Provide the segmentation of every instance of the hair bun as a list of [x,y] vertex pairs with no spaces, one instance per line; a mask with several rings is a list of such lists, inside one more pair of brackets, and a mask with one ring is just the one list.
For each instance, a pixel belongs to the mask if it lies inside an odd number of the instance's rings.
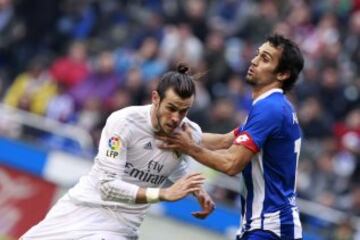
[[188,70],[189,72],[189,67],[184,63],[179,63],[177,66],[177,72],[181,73],[182,74],[187,74]]

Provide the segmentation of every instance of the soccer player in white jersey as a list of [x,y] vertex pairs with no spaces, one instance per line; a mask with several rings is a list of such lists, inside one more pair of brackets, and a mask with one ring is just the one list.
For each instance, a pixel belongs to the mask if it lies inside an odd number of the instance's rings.
[[[97,156],[90,172],[79,180],[79,182],[62,197],[49,212],[43,221],[33,227],[22,236],[22,240],[40,239],[47,240],[87,239],[92,240],[128,240],[137,239],[139,227],[151,203],[162,201],[176,201],[191,193],[197,198],[203,210],[192,213],[197,218],[204,218],[214,210],[214,203],[208,195],[202,188],[204,177],[198,173],[187,174],[187,164],[190,157],[172,150],[163,150],[158,148],[154,138],[155,134],[162,135],[168,135],[179,128],[185,123],[193,129],[193,138],[199,142],[201,138],[201,128],[185,117],[194,100],[195,88],[192,77],[187,73],[189,67],[180,63],[176,72],[172,71],[165,74],[161,78],[156,90],[152,92],[152,104],[145,106],[132,106],[115,112],[110,115],[102,132]],[[166,183],[174,183],[168,187],[162,185]]]
[[253,94],[253,104],[245,123],[234,131],[227,134],[203,134],[202,146],[193,141],[187,131],[175,132],[172,136],[160,138],[165,141],[161,148],[178,150],[191,156],[201,163],[229,175],[235,175],[241,172],[245,186],[245,190],[242,194],[243,200],[243,216],[242,225],[238,232],[237,239],[248,240],[262,239],[266,240],[279,239],[291,240],[296,239],[302,239],[302,229],[296,204],[296,178],[301,140],[301,132],[295,112],[291,104],[283,93],[292,87],[303,67],[304,63],[303,56],[296,44],[280,35],[275,34],[269,37],[266,42],[261,45],[251,63],[245,80],[251,85]]

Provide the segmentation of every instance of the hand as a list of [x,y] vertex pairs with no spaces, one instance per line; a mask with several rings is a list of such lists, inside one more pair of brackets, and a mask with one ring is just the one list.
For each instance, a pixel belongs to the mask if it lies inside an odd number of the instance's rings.
[[192,173],[194,174],[190,174],[183,177],[177,181],[171,186],[169,188],[165,188],[160,190],[160,198],[161,200],[170,201],[175,201],[181,199],[190,193],[192,193],[198,191],[202,188],[202,184],[204,183],[205,179],[200,173]]
[[192,136],[190,128],[185,124],[183,124],[180,129],[179,129],[168,136],[156,136],[156,138],[161,140],[163,142],[158,147],[162,149],[178,151],[183,153],[188,154],[191,149],[192,146],[196,145],[196,144],[192,138]]
[[207,193],[207,192],[202,189],[200,191],[196,192],[195,191],[195,196],[197,199],[199,203],[202,208],[202,211],[192,212],[192,215],[197,218],[201,219],[205,219],[206,217],[212,213],[215,208],[215,204],[211,198]]

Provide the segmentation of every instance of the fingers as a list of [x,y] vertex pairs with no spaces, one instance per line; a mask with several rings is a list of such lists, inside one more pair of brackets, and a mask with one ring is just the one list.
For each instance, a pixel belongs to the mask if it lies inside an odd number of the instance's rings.
[[203,210],[194,212],[192,214],[193,216],[200,219],[204,219],[205,218],[212,213],[215,208],[215,204],[211,201],[206,201],[204,207],[203,205]]
[[189,184],[192,185],[203,184],[205,181],[205,179],[201,177],[196,177],[198,178],[193,178],[188,180]]
[[184,181],[186,185],[187,183],[187,187],[191,188],[195,187],[199,188],[195,191],[199,191],[201,187],[204,183],[205,181],[205,177],[200,173],[193,173],[188,175],[187,174],[184,178]]
[[200,219],[204,219],[211,213],[209,212],[202,211],[198,211],[196,212],[192,212],[192,215],[197,218]]
[[188,188],[186,192],[186,195],[194,192],[195,191],[199,190],[200,188],[201,190],[201,186],[193,186],[195,187]]
[[184,130],[187,135],[191,138],[192,138],[192,130],[189,126],[188,128],[188,125],[186,125],[183,130]]
[[211,212],[212,211],[215,209],[215,203],[211,200],[206,200],[202,206],[204,210],[207,210]]
[[209,201],[207,205],[206,209],[209,209],[210,213],[213,211],[214,211],[215,207],[215,203],[211,201]]
[[170,138],[166,136],[163,136],[155,135],[155,138],[162,141],[166,142],[170,141]]
[[195,172],[196,173],[191,173],[185,176],[184,178],[187,179],[195,177],[199,177],[205,179],[205,178],[201,173]]
[[[195,187],[202,187],[203,183],[204,185],[205,179],[205,178],[201,176],[197,176],[195,177],[189,178],[185,180],[185,184],[190,188]],[[200,190],[199,188],[198,190]]]
[[157,145],[160,149],[167,150],[176,150],[178,146],[173,140],[173,139],[168,137],[162,136],[156,136],[156,139],[161,141],[157,143]]
[[186,123],[183,123],[181,127],[181,128],[183,131],[187,131],[188,129],[188,127]]
[[189,134],[190,134],[190,137],[193,129],[194,131],[194,128],[190,127],[192,126],[186,123],[185,122],[182,126],[181,124],[181,130]]
[[206,217],[212,213],[213,209],[205,209],[201,211],[192,212],[192,215],[197,218],[202,219],[206,218]]
[[160,149],[167,150],[171,150],[175,148],[175,146],[171,144],[164,142],[160,143],[159,142],[158,146]]
[[176,142],[181,140],[181,132],[175,131],[170,135],[172,136],[155,135],[155,138],[162,141],[167,143],[171,143]]
[[174,142],[177,138],[179,135],[179,133],[175,132],[171,134],[171,138],[170,136],[163,136],[155,135],[155,138],[164,142]]

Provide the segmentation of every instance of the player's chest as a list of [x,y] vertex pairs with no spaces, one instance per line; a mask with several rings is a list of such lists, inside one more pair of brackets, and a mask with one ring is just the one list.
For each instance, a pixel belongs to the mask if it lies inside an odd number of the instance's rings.
[[158,146],[159,142],[152,137],[148,136],[144,136],[135,139],[128,147],[127,152],[127,166],[130,167],[136,168],[140,170],[144,170],[158,174],[166,175],[169,174],[177,167],[181,160],[177,154],[172,151],[167,151],[161,150]]

